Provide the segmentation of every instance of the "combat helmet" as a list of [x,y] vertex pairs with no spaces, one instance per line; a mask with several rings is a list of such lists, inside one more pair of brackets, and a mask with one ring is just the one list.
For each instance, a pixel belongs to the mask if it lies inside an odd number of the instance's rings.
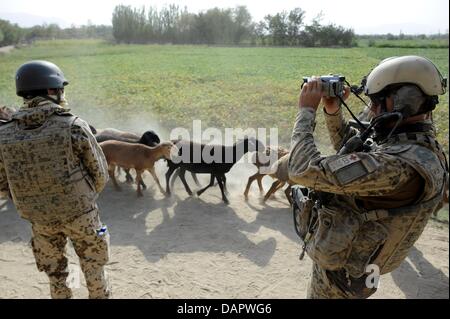
[[394,57],[388,58],[380,62],[378,66],[374,68],[367,78],[367,82],[365,88],[365,94],[370,95],[377,94],[389,85],[398,84],[404,84],[408,83],[417,85],[426,95],[431,96],[446,94],[447,80],[441,74],[435,65],[429,60],[425,58],[417,56],[403,56],[401,57]]
[[[373,69],[367,77],[364,89],[365,94],[375,100],[381,98],[381,100],[386,96],[395,92],[394,99],[399,102],[394,107],[394,111],[399,111],[406,117],[433,110],[438,102],[437,96],[445,94],[447,85],[447,79],[443,77],[433,62],[426,58],[417,56],[401,56],[388,58],[380,62],[378,66]],[[421,103],[418,104],[413,102],[414,100]]]
[[23,97],[28,92],[30,92],[48,89],[62,89],[69,84],[60,68],[51,62],[40,60],[30,61],[20,66],[16,73],[15,81],[16,83],[16,94]]

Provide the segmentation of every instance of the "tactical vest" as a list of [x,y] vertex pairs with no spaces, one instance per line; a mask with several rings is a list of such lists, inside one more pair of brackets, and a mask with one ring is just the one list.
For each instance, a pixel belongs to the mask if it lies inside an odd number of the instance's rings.
[[416,170],[423,179],[425,184],[422,195],[414,205],[392,209],[367,212],[363,215],[367,220],[377,220],[388,229],[388,237],[377,253],[372,263],[379,266],[381,275],[390,272],[399,266],[407,256],[410,249],[421,235],[432,213],[441,207],[448,176],[448,163],[444,152],[441,146],[432,136],[422,133],[403,133],[394,137],[392,144],[388,143],[379,147],[380,151],[398,156]]
[[71,218],[75,218],[94,209],[97,196],[91,180],[79,159],[75,157],[72,150],[71,129],[72,125],[77,118],[69,113],[62,115],[51,115],[40,128],[24,129],[14,120],[0,127],[0,154],[8,182],[13,201],[21,217],[35,223],[40,223],[44,224],[63,221]]
[[[343,268],[352,278],[359,278],[367,273],[367,265],[372,264],[377,265],[381,274],[389,273],[399,267],[407,256],[410,249],[421,235],[431,215],[441,206],[448,176],[448,166],[445,154],[441,147],[432,136],[421,133],[407,133],[396,135],[393,141],[376,147],[373,151],[396,155],[411,166],[424,180],[423,194],[411,205],[396,208],[365,210],[358,205],[355,197],[338,195],[333,197],[319,209],[319,218],[327,219],[326,215],[333,216],[333,231],[327,231],[319,228],[310,246],[305,246],[310,257],[327,270],[336,270]],[[344,226],[338,227],[341,222]]]

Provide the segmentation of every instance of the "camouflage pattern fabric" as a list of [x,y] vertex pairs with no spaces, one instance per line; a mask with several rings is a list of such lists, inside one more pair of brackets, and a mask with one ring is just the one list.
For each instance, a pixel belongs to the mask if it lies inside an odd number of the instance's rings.
[[111,297],[111,292],[104,268],[109,259],[109,234],[105,225],[101,223],[98,213],[98,209],[70,221],[60,222],[45,225],[39,224],[33,224],[32,229],[33,233],[32,242],[33,251],[39,271],[45,271],[50,280],[50,289],[52,298],[72,298],[72,293],[66,282],[68,275],[68,261],[65,256],[67,237],[71,240],[76,253],[79,256],[81,268],[84,274],[89,292],[89,298],[107,298]]
[[38,106],[31,108],[23,108],[13,115],[13,122],[0,126],[0,188],[4,193],[9,188],[14,202],[22,217],[34,222],[45,223],[78,216],[90,211],[94,208],[97,195],[103,188],[108,178],[106,160],[102,151],[91,132],[87,123],[80,119],[73,116],[57,105],[47,102],[41,102]]
[[330,271],[326,270],[314,263],[313,262],[311,278],[307,290],[307,299],[360,299],[367,298],[376,292],[376,288],[368,288],[365,286],[366,276],[359,278],[350,280],[344,271]]
[[108,260],[109,250],[109,234],[99,219],[96,199],[108,180],[107,163],[102,151],[86,122],[72,115],[65,109],[42,98],[38,97],[31,100],[26,100],[24,106],[12,116],[12,120],[0,126],[0,191],[12,198],[21,217],[30,221],[33,226],[33,249],[38,269],[46,272],[50,280],[51,294],[52,298],[70,298],[72,294],[66,283],[67,275],[67,259],[64,255],[67,238],[71,240],[81,264],[91,298],[106,298],[110,296],[110,292],[103,267]]
[[[362,224],[359,234],[354,227],[357,217],[370,211],[403,207],[428,201],[439,196],[444,186],[447,167],[442,149],[436,141],[433,130],[413,134],[413,141],[407,133],[395,135],[368,153],[359,152],[343,155],[322,156],[315,145],[313,134],[315,123],[315,113],[313,109],[304,108],[298,113],[293,133],[288,169],[290,180],[314,190],[333,194],[319,218],[319,233],[321,237],[308,253],[316,262],[310,287],[311,295],[317,298],[334,298],[367,297],[364,286],[354,287],[336,284],[351,282],[364,277],[364,267],[372,263],[378,265],[382,274],[388,273],[398,267],[422,232],[430,216],[438,206],[420,208],[411,215],[387,216]],[[324,114],[332,143],[337,151],[345,140],[356,133],[354,129],[348,127],[340,110],[333,115]],[[319,264],[328,257],[327,261],[335,259],[341,261],[336,270],[327,263]],[[356,218],[342,218],[354,215]],[[327,256],[327,251],[334,254]],[[329,279],[331,273],[333,278]]]

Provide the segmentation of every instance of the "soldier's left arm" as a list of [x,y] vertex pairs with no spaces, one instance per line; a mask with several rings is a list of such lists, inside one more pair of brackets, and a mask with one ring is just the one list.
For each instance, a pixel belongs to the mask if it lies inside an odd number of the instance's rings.
[[314,110],[309,108],[301,108],[297,117],[292,137],[291,151],[288,166],[289,176],[292,181],[315,190],[345,195],[364,196],[378,196],[390,194],[408,184],[413,178],[417,177],[417,172],[409,165],[397,156],[380,152],[366,153],[361,152],[344,155],[322,156],[316,147],[313,136],[315,116]]
[[71,129],[72,135],[72,143],[74,152],[80,159],[93,181],[96,192],[100,193],[102,191],[108,180],[108,167],[104,153],[93,135],[89,126],[86,122],[78,118],[75,122]]

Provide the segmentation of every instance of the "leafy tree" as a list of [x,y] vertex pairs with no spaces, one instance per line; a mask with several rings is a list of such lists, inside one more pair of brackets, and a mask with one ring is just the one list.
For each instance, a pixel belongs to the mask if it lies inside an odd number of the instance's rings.
[[245,6],[237,6],[233,11],[234,32],[234,36],[233,41],[235,45],[241,43],[244,39],[252,34],[253,27],[251,15]]
[[305,12],[300,8],[296,8],[292,10],[291,10],[288,16],[287,29],[287,33],[288,41],[290,45],[297,45],[300,43],[300,39],[299,39],[302,26],[303,28]]

